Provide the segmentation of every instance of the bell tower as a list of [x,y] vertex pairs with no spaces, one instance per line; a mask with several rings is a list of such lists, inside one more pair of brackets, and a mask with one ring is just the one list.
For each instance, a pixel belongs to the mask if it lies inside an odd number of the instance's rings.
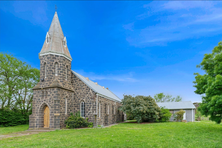
[[42,48],[39,54],[40,64],[40,81],[33,89],[33,102],[32,115],[30,115],[30,129],[47,128],[53,129],[57,128],[58,129],[64,126],[64,120],[72,110],[67,108],[73,108],[73,98],[72,98],[74,91],[71,84],[71,63],[72,59],[69,51],[67,45],[67,40],[63,33],[58,16],[56,11],[50,26],[49,30],[46,34],[45,40]]

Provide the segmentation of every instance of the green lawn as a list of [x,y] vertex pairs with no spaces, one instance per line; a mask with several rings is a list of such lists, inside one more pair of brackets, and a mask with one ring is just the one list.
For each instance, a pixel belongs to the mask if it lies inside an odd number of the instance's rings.
[[93,147],[97,148],[104,147],[128,147],[126,148],[135,147],[141,147],[148,148],[146,147],[175,148],[191,148],[201,148],[205,147],[220,148],[222,147],[222,124],[219,125],[212,122],[206,122],[184,123],[170,122],[168,123],[139,124],[131,123],[123,123],[107,128],[88,129],[66,130],[60,130],[49,132],[26,136],[21,137],[17,137],[4,139],[0,141],[0,147],[22,147],[20,148],[29,147],[70,147]]
[[24,131],[28,129],[29,125],[17,125],[19,126],[7,127],[0,127],[0,135],[5,134],[7,134],[17,132]]

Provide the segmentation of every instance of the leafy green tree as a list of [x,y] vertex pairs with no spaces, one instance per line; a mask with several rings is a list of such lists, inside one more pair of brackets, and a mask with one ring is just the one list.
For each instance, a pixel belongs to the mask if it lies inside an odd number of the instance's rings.
[[162,107],[161,106],[160,120],[160,121],[164,122],[168,122],[172,115],[173,114],[169,111],[170,110]]
[[33,96],[32,89],[35,85],[39,82],[40,74],[39,70],[30,66],[16,58],[11,55],[7,54],[0,53],[0,101],[1,109],[8,108],[8,109],[12,109],[16,108],[21,110],[22,113],[27,112],[31,109],[31,104]]
[[195,93],[202,95],[202,102],[199,107],[198,109],[200,110],[202,115],[209,116],[210,114],[210,120],[214,121],[219,124],[221,123],[222,117],[222,42],[218,42],[218,46],[214,47],[213,51],[209,54],[205,54],[203,60],[197,67],[202,69],[206,73],[202,75],[198,73],[195,73],[196,77],[195,75],[194,87],[196,87]]
[[134,97],[130,95],[124,95],[124,99],[122,101],[122,105],[120,108],[120,110],[126,113],[131,115],[133,119],[137,120],[138,123],[145,121],[152,122],[158,120],[160,116],[159,117],[160,111],[160,107],[158,106],[153,98],[149,96],[138,96]]
[[182,101],[182,97],[178,96],[174,97],[171,96],[173,95],[165,95],[164,93],[160,93],[155,95],[154,94],[154,98],[156,102],[178,102]]

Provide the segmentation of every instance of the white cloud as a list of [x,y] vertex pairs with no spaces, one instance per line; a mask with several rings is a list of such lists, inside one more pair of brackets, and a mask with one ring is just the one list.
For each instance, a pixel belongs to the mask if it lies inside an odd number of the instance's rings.
[[126,82],[138,82],[138,80],[133,77],[133,73],[131,71],[131,73],[116,75],[110,74],[106,75],[96,74],[92,72],[88,72],[88,73],[82,70],[74,70],[79,73],[85,77],[87,77],[91,80],[93,81],[100,80],[109,80],[113,81]]
[[201,8],[208,9],[214,7],[215,3],[214,2],[206,1],[170,1],[168,2],[163,4],[162,7],[165,9],[170,9],[177,10],[184,9],[189,10],[187,9]]
[[[157,45],[165,45],[169,42],[176,41],[193,38],[197,38],[203,36],[212,36],[220,33],[222,29],[221,23],[222,21],[222,13],[221,2],[191,1],[175,1],[165,2],[155,1],[143,6],[145,12],[137,16],[133,23],[133,33],[132,29],[126,28],[127,35],[126,39],[132,46],[141,47]],[[146,26],[143,25],[143,28],[137,26],[137,24],[141,24],[143,23],[148,25]],[[132,23],[128,23],[126,26],[131,25],[128,25]]]

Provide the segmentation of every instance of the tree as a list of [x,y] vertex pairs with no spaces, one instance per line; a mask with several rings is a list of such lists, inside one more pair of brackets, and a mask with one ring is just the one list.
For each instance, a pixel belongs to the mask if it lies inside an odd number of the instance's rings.
[[134,97],[130,95],[124,95],[124,99],[122,101],[122,105],[120,108],[120,110],[126,113],[131,115],[133,119],[137,120],[138,124],[139,123],[143,121],[148,121],[152,122],[158,120],[160,116],[159,117],[160,111],[160,107],[158,106],[153,98],[149,96],[138,96]]
[[202,95],[202,102],[199,107],[198,109],[201,113],[202,115],[209,116],[210,114],[210,120],[214,121],[219,124],[221,123],[222,117],[222,42],[218,42],[218,46],[214,47],[213,51],[209,54],[205,54],[203,60],[197,67],[202,69],[206,73],[202,75],[198,73],[194,73],[195,76],[194,87],[196,87],[195,93],[201,95]]
[[7,108],[10,109],[17,108],[21,110],[23,114],[23,112],[28,112],[31,108],[31,104],[33,95],[32,92],[32,88],[39,82],[40,74],[39,70],[35,68],[31,68],[31,66],[26,64],[26,63],[19,60],[12,56],[12,55],[0,53],[0,101],[1,109]]
[[160,94],[156,94],[154,97],[155,101],[158,102],[178,102],[182,101],[182,97],[178,96],[176,97],[172,97],[172,95],[166,95],[163,93],[158,93]]

